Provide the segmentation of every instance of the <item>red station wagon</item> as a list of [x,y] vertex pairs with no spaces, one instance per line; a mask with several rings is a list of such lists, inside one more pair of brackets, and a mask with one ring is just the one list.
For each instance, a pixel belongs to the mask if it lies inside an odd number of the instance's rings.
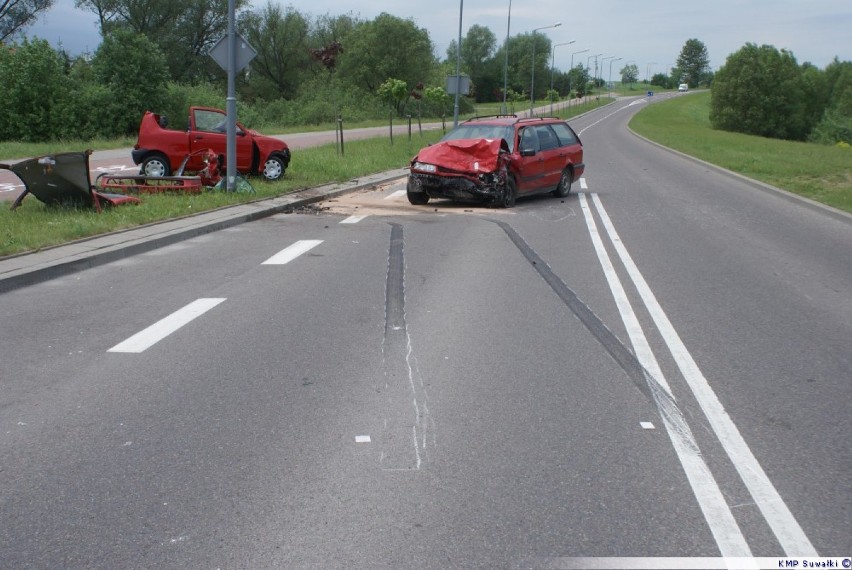
[[480,202],[503,207],[513,207],[516,198],[548,192],[560,198],[569,195],[572,183],[584,173],[583,149],[580,139],[566,121],[556,118],[520,118],[512,116],[480,117],[466,121],[443,137],[439,143],[424,148],[412,159],[407,191],[409,202],[416,205],[426,204],[432,197],[471,202]]
[[[223,110],[201,107],[190,107],[188,130],[182,131],[167,129],[165,117],[151,112],[146,112],[141,121],[137,142],[131,154],[135,164],[140,165],[141,175],[153,177],[170,175],[189,156],[185,170],[197,172],[203,170],[205,154],[196,151],[208,148],[218,155],[225,155],[227,146],[226,133],[226,114]],[[287,144],[281,140],[245,128],[237,122],[236,129],[236,169],[243,174],[262,174],[267,180],[274,181],[280,179],[289,165],[291,154]]]

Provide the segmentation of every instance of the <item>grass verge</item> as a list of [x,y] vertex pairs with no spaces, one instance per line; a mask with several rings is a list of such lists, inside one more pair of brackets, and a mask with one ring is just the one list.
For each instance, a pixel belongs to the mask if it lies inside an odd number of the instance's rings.
[[630,127],[640,135],[666,146],[716,165],[847,212],[852,212],[852,150],[835,146],[772,139],[714,130],[709,122],[710,92],[692,94],[649,106],[637,114],[630,122]]

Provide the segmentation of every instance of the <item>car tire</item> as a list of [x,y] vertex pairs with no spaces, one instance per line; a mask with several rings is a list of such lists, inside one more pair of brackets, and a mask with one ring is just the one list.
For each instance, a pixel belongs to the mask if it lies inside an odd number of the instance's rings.
[[140,166],[140,173],[142,176],[157,177],[169,176],[171,172],[171,168],[167,157],[160,153],[155,153],[147,156],[142,162]]
[[569,168],[566,168],[562,173],[560,180],[556,188],[552,193],[554,197],[562,198],[567,197],[570,193],[573,180],[573,174]]
[[276,155],[271,155],[266,161],[263,166],[262,174],[265,180],[272,182],[274,182],[282,178],[286,170],[286,166],[284,160],[280,157]]
[[515,181],[511,176],[507,176],[506,182],[503,193],[497,205],[502,208],[510,208],[515,207],[517,195],[517,189]]
[[410,188],[411,184],[410,179],[407,184],[406,192],[409,203],[413,205],[426,205],[430,199],[429,195],[425,192],[412,192]]

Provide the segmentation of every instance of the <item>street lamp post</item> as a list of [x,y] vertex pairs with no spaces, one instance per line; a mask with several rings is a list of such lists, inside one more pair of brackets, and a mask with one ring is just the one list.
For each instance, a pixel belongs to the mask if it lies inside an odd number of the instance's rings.
[[553,107],[552,92],[554,88],[554,74],[555,52],[556,47],[568,45],[575,43],[576,40],[571,40],[571,41],[564,43],[555,44],[552,48],[551,69],[551,77],[550,88],[551,94],[549,94],[550,102],[550,114],[553,115]]
[[601,78],[600,78],[602,81],[603,69],[603,65],[604,61],[615,58],[617,56],[609,56],[601,58],[600,63],[600,72]]
[[503,106],[502,110],[503,114],[508,114],[507,105],[507,90],[508,62],[509,40],[511,17],[511,0],[509,0],[509,4],[507,26],[507,32],[504,47],[505,54],[504,69],[504,78],[503,101]]
[[456,75],[455,80],[456,80],[454,106],[454,128],[458,126],[460,89],[460,71],[461,49],[462,26],[463,10],[463,0],[460,0],[459,30],[458,34]]
[[573,59],[575,54],[584,53],[591,50],[589,48],[576,52],[571,53],[571,66],[569,70],[569,109],[571,105],[571,98],[570,96],[572,84],[571,81],[571,71],[573,71]]
[[[587,64],[586,69],[590,71],[591,71],[590,64],[591,59],[594,58],[596,62],[595,74],[597,71],[597,57],[603,54],[601,53],[598,54],[592,55],[587,58]],[[593,88],[594,90],[594,86],[593,84]]]
[[650,85],[650,75],[651,67],[657,63],[655,62],[651,62],[647,64],[646,69],[646,80]]
[[540,30],[553,28],[561,26],[561,21],[551,25],[538,28],[532,30],[532,43],[533,47],[532,54],[532,67],[531,90],[531,98],[530,117],[534,116],[535,87],[535,58],[536,36],[536,32]]
[[609,96],[611,99],[612,93],[611,75],[612,67],[612,63],[620,60],[624,58],[619,57],[614,59],[610,60],[609,71],[608,85],[609,87]]

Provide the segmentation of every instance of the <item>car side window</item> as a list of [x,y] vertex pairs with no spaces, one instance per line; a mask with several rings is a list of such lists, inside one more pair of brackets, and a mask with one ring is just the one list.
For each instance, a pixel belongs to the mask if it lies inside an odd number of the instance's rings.
[[560,146],[567,146],[579,143],[579,140],[573,130],[565,123],[553,123],[551,126],[558,137]]
[[226,129],[226,115],[218,112],[203,110],[195,110],[194,113],[196,130],[210,132],[224,133]]
[[539,140],[535,128],[531,127],[525,127],[520,132],[520,148],[521,152],[528,151],[532,151],[539,152]]
[[560,143],[557,137],[549,125],[540,125],[535,127],[537,134],[539,143],[539,147],[541,151],[551,150],[560,146]]

